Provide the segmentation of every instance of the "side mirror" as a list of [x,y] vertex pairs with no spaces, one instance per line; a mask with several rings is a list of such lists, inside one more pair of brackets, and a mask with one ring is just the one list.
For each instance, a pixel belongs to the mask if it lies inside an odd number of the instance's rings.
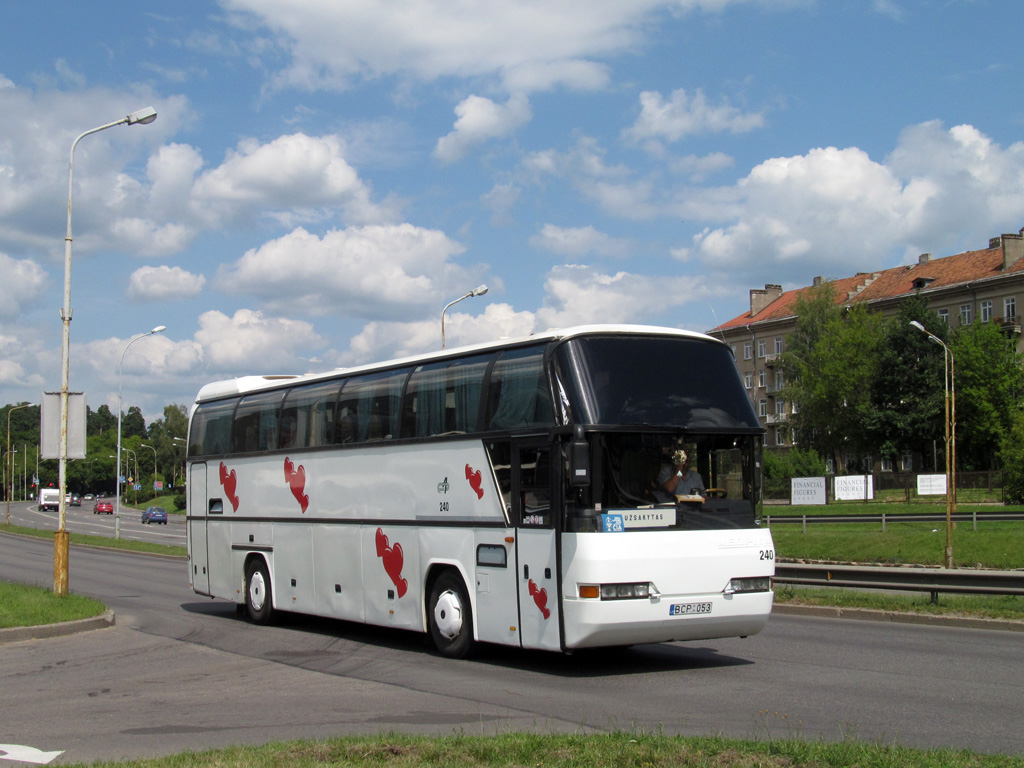
[[589,444],[585,438],[582,426],[576,424],[573,441],[569,445],[569,470],[570,476],[569,480],[572,487],[584,487],[589,486],[591,481],[590,466],[590,455]]

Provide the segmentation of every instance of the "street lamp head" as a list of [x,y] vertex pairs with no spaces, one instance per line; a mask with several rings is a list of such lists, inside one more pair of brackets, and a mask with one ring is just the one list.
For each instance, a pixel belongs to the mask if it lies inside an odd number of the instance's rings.
[[909,322],[909,326],[910,325],[923,332],[928,332],[924,327],[919,321],[914,320]]
[[166,326],[160,325],[150,330],[150,334],[160,333],[166,330]]
[[488,288],[486,284],[482,284],[472,291],[471,295],[475,297],[476,296],[480,296],[485,294],[488,292]]
[[127,124],[131,125],[136,124],[149,124],[155,121],[157,114],[156,110],[150,106],[127,115],[126,120]]

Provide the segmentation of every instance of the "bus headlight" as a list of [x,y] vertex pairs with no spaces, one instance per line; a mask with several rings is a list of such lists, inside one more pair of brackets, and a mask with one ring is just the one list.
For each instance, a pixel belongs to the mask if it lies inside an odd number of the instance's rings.
[[580,598],[598,598],[602,600],[614,600],[645,599],[650,597],[652,593],[649,581],[639,583],[617,583],[594,585],[578,585]]
[[764,592],[770,591],[771,585],[771,581],[770,577],[750,577],[746,578],[737,578],[731,579],[724,590],[724,594]]

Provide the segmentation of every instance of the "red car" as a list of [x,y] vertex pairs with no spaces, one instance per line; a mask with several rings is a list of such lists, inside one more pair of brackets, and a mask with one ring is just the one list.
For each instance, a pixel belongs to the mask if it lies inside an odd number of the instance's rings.
[[113,514],[113,507],[112,503],[105,501],[97,501],[94,506],[93,510],[94,514],[100,514],[104,513],[109,514]]

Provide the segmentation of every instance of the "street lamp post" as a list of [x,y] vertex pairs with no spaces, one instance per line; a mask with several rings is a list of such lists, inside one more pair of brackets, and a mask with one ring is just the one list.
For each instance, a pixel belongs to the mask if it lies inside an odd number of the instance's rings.
[[11,413],[15,410],[32,406],[32,404],[23,404],[25,405],[13,406],[8,410],[7,427],[7,463],[8,469],[6,478],[9,484],[9,488],[6,494],[7,498],[6,511],[6,524],[10,525],[10,495],[13,494],[13,467],[11,459],[10,439],[11,425]]
[[918,321],[911,321],[910,325],[927,335],[930,340],[940,345],[944,351],[945,424],[945,452],[947,485],[946,492],[946,531],[945,568],[954,568],[952,538],[952,518],[956,511],[956,465],[955,442],[955,359],[949,346],[934,334],[930,332]]
[[67,222],[65,243],[64,288],[63,303],[61,314],[63,327],[62,342],[61,407],[59,453],[59,527],[55,535],[54,592],[61,597],[68,594],[68,534],[65,528],[66,514],[66,504],[65,500],[68,450],[68,428],[70,329],[71,316],[70,295],[72,252],[72,186],[74,151],[79,141],[86,136],[122,124],[150,124],[158,117],[154,108],[148,107],[132,113],[116,121],[89,130],[79,135],[72,143],[69,156]]
[[115,515],[115,538],[119,538],[120,528],[120,489],[121,467],[121,450],[122,430],[121,426],[122,416],[122,366],[125,355],[132,344],[140,339],[166,330],[166,326],[160,325],[146,332],[133,336],[125,346],[120,357],[118,368],[119,381],[118,402],[117,444],[118,448],[117,457],[117,474],[116,478],[117,492]]
[[445,349],[445,313],[451,306],[465,299],[472,297],[484,295],[488,292],[488,288],[484,283],[472,291],[448,303],[441,312],[441,325],[442,349]]

